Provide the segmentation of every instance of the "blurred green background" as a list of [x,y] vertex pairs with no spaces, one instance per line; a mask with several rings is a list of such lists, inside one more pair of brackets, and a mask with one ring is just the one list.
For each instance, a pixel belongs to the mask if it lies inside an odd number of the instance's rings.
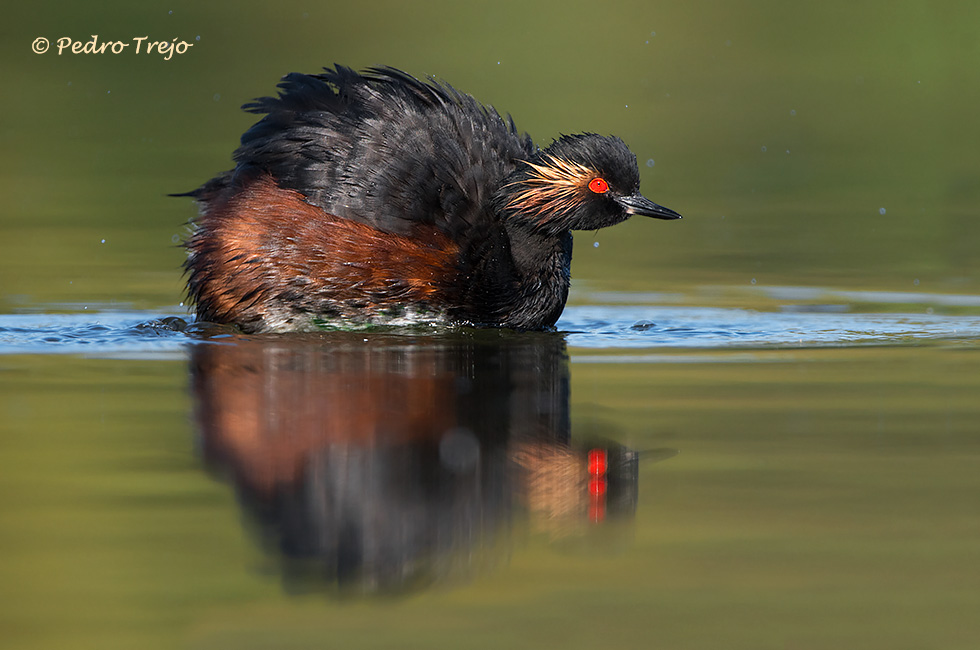
[[[5,103],[1,117],[0,310],[35,304],[129,304],[139,308],[174,305],[182,298],[179,240],[194,209],[189,201],[164,196],[192,188],[230,165],[230,155],[253,118],[238,109],[243,102],[273,92],[277,80],[288,71],[314,72],[336,61],[357,68],[383,63],[445,80],[512,116],[542,146],[561,133],[593,131],[623,136],[639,157],[644,193],[688,217],[674,224],[637,219],[615,229],[579,234],[573,275],[581,285],[616,290],[689,290],[704,285],[791,285],[974,294],[980,290],[977,205],[980,200],[980,124],[975,116],[980,99],[980,5],[970,2],[646,2],[340,3],[336,2],[204,3],[197,2],[20,3],[6,8],[0,34]],[[95,33],[101,40],[186,40],[194,47],[168,60],[157,54],[82,55],[31,52],[35,38],[88,40]]]

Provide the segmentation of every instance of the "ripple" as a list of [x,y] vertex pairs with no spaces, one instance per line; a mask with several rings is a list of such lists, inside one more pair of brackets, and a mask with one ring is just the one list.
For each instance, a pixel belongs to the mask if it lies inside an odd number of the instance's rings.
[[0,354],[84,354],[88,356],[103,356],[139,358],[182,357],[184,347],[190,339],[182,332],[188,326],[185,320],[173,315],[137,311],[133,312],[110,312],[75,314],[45,314],[41,313],[0,315]]
[[[956,316],[925,314],[869,314],[816,310],[761,312],[742,309],[627,305],[589,305],[568,307],[556,326],[572,347],[588,349],[704,349],[794,347],[838,347],[868,345],[912,345],[932,341],[980,341],[980,316]],[[187,346],[202,339],[194,335],[204,327],[183,316],[156,312],[127,311],[72,314],[47,314],[41,313],[0,315],[0,354],[79,354],[87,356],[119,358],[184,358]],[[209,331],[210,339],[221,332]]]
[[797,347],[919,343],[929,340],[980,340],[980,317],[970,316],[841,313],[834,311],[759,312],[737,309],[613,305],[568,307],[558,323],[558,329],[567,332],[570,346],[589,348],[652,348]]

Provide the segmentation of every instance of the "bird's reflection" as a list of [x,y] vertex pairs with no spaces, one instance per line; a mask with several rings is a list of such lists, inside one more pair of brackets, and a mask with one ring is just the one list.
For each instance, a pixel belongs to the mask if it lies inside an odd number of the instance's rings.
[[206,463],[216,471],[231,478],[260,536],[281,559],[287,583],[294,587],[351,589],[361,592],[409,590],[468,573],[492,559],[518,513],[526,513],[531,524],[553,535],[566,535],[614,518],[631,518],[636,506],[637,453],[609,442],[575,446],[570,442],[569,371],[562,335],[474,331],[438,335],[334,332],[310,337],[230,337],[194,345],[192,352],[193,390]]

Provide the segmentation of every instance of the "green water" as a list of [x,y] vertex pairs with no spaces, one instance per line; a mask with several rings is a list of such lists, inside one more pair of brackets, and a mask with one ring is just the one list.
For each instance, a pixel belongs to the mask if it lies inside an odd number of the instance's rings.
[[[976,149],[979,45],[973,32],[980,10],[974,3],[859,2],[806,4],[772,2],[622,3],[426,3],[280,3],[229,7],[181,2],[88,6],[45,2],[6,8],[0,43],[6,92],[2,124],[0,277],[5,285],[0,304],[126,302],[145,308],[179,301],[181,252],[171,246],[194,208],[165,194],[189,190],[230,166],[230,153],[254,118],[237,110],[246,100],[273,92],[276,81],[289,70],[314,72],[334,61],[355,67],[389,63],[418,75],[436,75],[507,113],[542,146],[561,133],[589,131],[620,134],[638,155],[644,193],[688,217],[676,224],[638,220],[595,234],[580,234],[574,277],[610,288],[677,291],[705,285],[782,284],[977,294],[980,185]],[[87,39],[92,35],[123,41],[146,35],[195,43],[187,53],[173,56],[33,54],[30,43],[37,37]]]
[[976,503],[980,380],[975,349],[931,347],[844,349],[718,353],[706,359],[689,352],[659,363],[577,363],[572,353],[572,436],[599,431],[640,449],[673,448],[676,457],[640,465],[637,513],[629,530],[558,539],[518,517],[509,537],[488,563],[441,584],[400,597],[362,600],[325,594],[288,595],[273,551],[262,550],[229,484],[205,472],[191,422],[187,362],[6,356],[0,376],[4,422],[0,468],[2,479],[2,627],[7,647],[501,647],[625,645],[680,648],[973,647],[977,638],[980,512]]
[[[974,3],[780,3],[776,2],[614,3],[298,3],[206,5],[185,2],[85,5],[40,2],[5,8],[0,33],[6,108],[0,113],[0,616],[0,648],[626,647],[706,648],[976,648],[980,642],[980,531],[978,302],[980,294],[980,157],[976,156],[980,11]],[[570,334],[513,343],[369,338],[367,358],[334,338],[286,350],[320,369],[347,348],[351,366],[379,372],[394,404],[409,405],[427,363],[442,379],[417,418],[438,416],[461,376],[486,382],[486,400],[464,403],[492,431],[504,413],[526,413],[528,386],[553,386],[549,426],[579,442],[596,434],[641,452],[631,517],[566,530],[516,498],[512,508],[489,508],[495,528],[476,547],[455,547],[450,570],[397,596],[338,593],[329,582],[297,584],[233,467],[213,462],[201,411],[282,423],[322,393],[270,409],[258,397],[351,385],[328,373],[282,377],[249,394],[250,361],[229,361],[232,374],[202,374],[201,351],[223,342],[97,321],[104,310],[130,310],[138,321],[183,312],[179,241],[194,207],[165,194],[188,190],[230,165],[230,153],[251,118],[237,109],[289,71],[312,71],[335,62],[358,67],[384,63],[441,78],[508,113],[542,145],[561,133],[592,131],[621,135],[638,155],[644,194],[686,215],[681,222],[638,221],[576,238],[572,310],[561,323]],[[182,39],[194,45],[182,56],[33,54],[37,37],[88,39],[95,33],[105,40]],[[275,357],[279,344],[226,339],[225,348]],[[44,319],[61,313],[76,314],[84,325]],[[352,423],[361,404],[345,393]],[[388,413],[376,401],[364,413]]]

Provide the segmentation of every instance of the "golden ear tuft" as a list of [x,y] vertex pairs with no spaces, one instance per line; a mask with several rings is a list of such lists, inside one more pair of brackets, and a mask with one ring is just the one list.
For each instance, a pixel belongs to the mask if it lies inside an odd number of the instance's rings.
[[528,178],[510,184],[521,185],[525,188],[513,196],[507,205],[508,209],[548,218],[566,213],[582,200],[582,192],[596,176],[594,171],[583,165],[558,157],[548,155],[545,164],[537,164],[525,161],[531,171]]

